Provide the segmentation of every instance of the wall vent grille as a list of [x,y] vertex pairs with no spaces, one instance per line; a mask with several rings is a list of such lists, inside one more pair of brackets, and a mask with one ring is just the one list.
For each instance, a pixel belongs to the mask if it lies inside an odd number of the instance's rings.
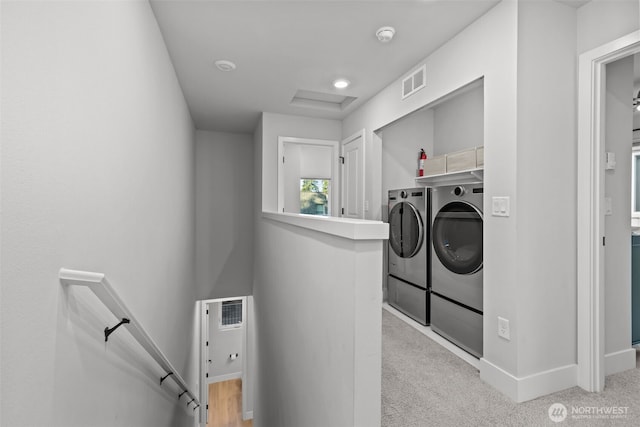
[[402,100],[412,95],[426,86],[426,64],[411,74],[402,81]]
[[237,299],[239,300],[224,301],[221,303],[220,310],[219,325],[221,329],[236,327],[242,326],[242,299]]

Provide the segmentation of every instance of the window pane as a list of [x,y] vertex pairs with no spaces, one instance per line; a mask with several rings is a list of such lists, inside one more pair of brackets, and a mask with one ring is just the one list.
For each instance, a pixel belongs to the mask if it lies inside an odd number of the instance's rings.
[[331,180],[323,179],[304,178],[300,180],[300,213],[315,215],[321,215],[325,216],[329,215],[330,186]]

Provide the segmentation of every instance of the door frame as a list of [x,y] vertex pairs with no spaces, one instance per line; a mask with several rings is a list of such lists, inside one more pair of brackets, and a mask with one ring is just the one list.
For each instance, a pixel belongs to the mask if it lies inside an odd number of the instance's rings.
[[277,160],[278,164],[277,189],[277,212],[284,213],[284,160],[282,160],[284,155],[284,143],[304,144],[322,146],[327,146],[332,148],[331,171],[332,186],[331,209],[328,216],[339,216],[339,206],[340,198],[339,194],[341,189],[339,171],[339,142],[334,140],[328,140],[304,138],[278,136],[278,156]]
[[605,379],[605,369],[604,365],[605,353],[604,260],[604,183],[604,123],[606,88],[606,65],[617,60],[640,52],[640,30],[579,55],[578,69],[578,107],[577,188],[577,382],[580,387],[591,392],[603,391]]
[[243,419],[253,419],[253,411],[247,411],[247,407],[250,405],[249,398],[249,387],[248,372],[250,355],[249,350],[250,346],[248,341],[250,316],[249,303],[252,296],[239,296],[235,297],[229,297],[203,300],[199,300],[200,320],[200,361],[198,370],[199,374],[201,410],[199,423],[204,427],[207,423],[208,417],[209,380],[206,374],[208,370],[207,343],[209,336],[209,315],[217,315],[217,313],[211,313],[207,314],[207,306],[213,303],[241,299],[243,302],[243,347],[242,370],[241,378],[242,382],[242,407]]
[[[363,128],[341,141],[340,148],[340,155],[342,162],[340,170],[340,179],[341,183],[340,190],[340,212],[343,212],[345,205],[345,200],[344,200],[346,180],[344,179],[346,166],[344,162],[345,158],[345,145],[359,138],[362,138],[362,154],[363,158],[362,165],[362,186],[360,198],[360,202],[362,207],[362,212],[361,219],[365,219],[365,212],[367,211],[367,207],[365,204],[366,196],[365,198],[366,176],[366,144],[365,129]],[[339,215],[343,217],[343,214]]]

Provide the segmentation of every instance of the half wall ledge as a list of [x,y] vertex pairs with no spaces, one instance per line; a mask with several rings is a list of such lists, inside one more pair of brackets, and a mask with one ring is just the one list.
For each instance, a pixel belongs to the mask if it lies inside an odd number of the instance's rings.
[[352,240],[388,240],[389,232],[388,224],[378,221],[337,217],[327,217],[301,214],[272,212],[262,211],[263,218],[288,224]]

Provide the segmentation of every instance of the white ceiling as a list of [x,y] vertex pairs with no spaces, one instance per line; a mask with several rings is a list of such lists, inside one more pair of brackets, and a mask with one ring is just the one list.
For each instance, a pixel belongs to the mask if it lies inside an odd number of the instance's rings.
[[[150,0],[165,40],[197,129],[245,133],[253,133],[261,111],[328,118],[341,119],[404,73],[493,7],[499,0],[348,1],[314,0],[280,1]],[[289,105],[298,89],[309,91],[344,94],[358,98],[342,111],[332,111]],[[382,44],[375,37],[376,28],[387,25],[395,27],[397,34],[392,43]],[[219,59],[227,59],[237,64],[237,71],[225,73],[216,69],[212,62]],[[353,83],[348,89],[341,91],[333,88],[331,82],[338,77],[345,77]]]

